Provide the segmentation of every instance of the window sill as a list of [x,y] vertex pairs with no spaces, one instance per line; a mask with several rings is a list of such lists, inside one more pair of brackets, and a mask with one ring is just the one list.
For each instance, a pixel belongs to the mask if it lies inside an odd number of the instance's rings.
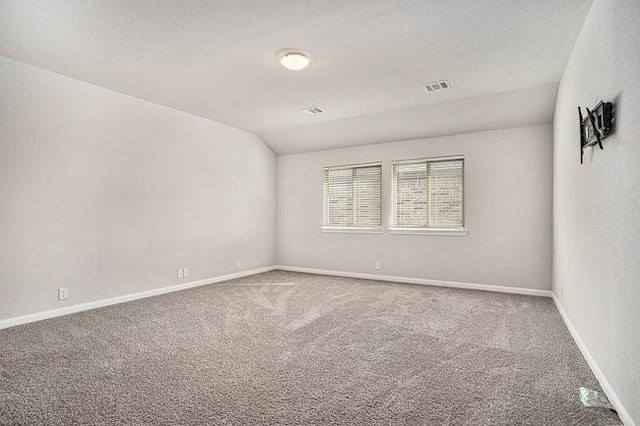
[[429,235],[444,235],[465,236],[469,234],[466,228],[445,229],[433,228],[390,228],[389,231],[390,234],[411,234],[416,235],[420,234]]
[[320,232],[339,233],[360,233],[379,234],[383,233],[383,228],[369,228],[347,227],[322,227]]

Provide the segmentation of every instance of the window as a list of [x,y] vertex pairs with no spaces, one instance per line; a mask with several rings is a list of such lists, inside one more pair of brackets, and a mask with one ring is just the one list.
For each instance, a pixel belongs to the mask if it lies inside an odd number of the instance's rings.
[[381,230],[381,192],[382,168],[380,164],[368,164],[337,167],[328,167],[324,169],[323,229],[328,230],[354,229],[369,230]]
[[464,228],[464,157],[452,157],[404,161],[393,162],[393,200],[392,231],[435,231],[467,234]]

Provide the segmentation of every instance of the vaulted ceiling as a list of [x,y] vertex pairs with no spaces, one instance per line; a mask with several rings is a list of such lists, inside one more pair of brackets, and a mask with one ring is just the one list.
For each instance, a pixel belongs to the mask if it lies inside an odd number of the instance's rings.
[[[254,132],[279,154],[504,127],[551,122],[557,86],[592,0],[237,0],[126,1],[122,0],[66,1],[0,0],[0,55],[133,96]],[[313,61],[307,69],[295,72],[283,68],[277,61],[278,51],[293,47],[307,53]],[[452,89],[428,94],[422,84],[443,79],[451,81]],[[317,105],[325,112],[307,116],[300,109]]]

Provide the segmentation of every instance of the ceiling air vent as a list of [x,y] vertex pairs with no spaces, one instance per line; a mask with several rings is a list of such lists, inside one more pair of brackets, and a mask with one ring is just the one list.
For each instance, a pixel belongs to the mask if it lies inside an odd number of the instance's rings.
[[425,84],[424,87],[427,92],[432,92],[444,90],[447,90],[451,88],[451,86],[448,80],[441,80],[443,81],[434,82]]
[[323,110],[316,106],[312,107],[310,107],[302,109],[301,111],[307,114],[312,115],[318,114],[323,112]]

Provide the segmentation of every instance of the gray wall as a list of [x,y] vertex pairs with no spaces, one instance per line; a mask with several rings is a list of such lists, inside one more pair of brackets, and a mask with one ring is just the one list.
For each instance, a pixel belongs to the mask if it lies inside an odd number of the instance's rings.
[[[175,269],[189,266],[190,277],[179,282],[192,281],[274,264],[275,259],[276,157],[255,135],[240,130],[153,104],[0,57],[0,319],[177,284]],[[62,286],[70,287],[70,298],[62,303],[57,301],[56,289]],[[243,260],[243,268],[236,268],[236,259]]]
[[[640,3],[636,0],[595,0],[560,84],[554,122],[554,291],[578,334],[618,396],[636,422],[640,422],[640,116]],[[597,148],[585,152],[585,165],[579,164],[577,106],[593,107],[599,100],[615,100],[617,104],[617,133],[604,142],[604,151]]]
[[[501,130],[290,155],[278,156],[278,262],[282,265],[397,276],[550,290],[551,286],[552,208],[552,130],[550,124]],[[392,160],[456,154],[465,154],[465,203],[467,236],[458,236],[332,233],[321,232],[322,216],[322,172],[324,166],[383,161],[384,221],[389,224],[390,200],[390,165]],[[380,271],[375,270],[375,261],[381,261],[383,265]]]

